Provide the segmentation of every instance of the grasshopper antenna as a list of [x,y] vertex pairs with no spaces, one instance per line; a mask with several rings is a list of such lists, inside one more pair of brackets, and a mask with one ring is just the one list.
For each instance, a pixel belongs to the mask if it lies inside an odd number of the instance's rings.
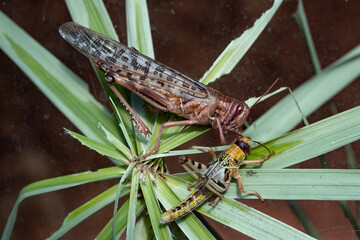
[[[278,82],[279,78],[277,78],[267,90],[258,98],[256,102],[252,105],[251,106],[248,110],[248,114],[254,106],[258,103],[259,103],[260,100],[271,90],[274,85]],[[243,129],[239,128],[238,133],[240,136],[241,134],[241,130]],[[244,118],[242,123],[246,120]],[[270,154],[269,156],[271,156]]]
[[268,147],[267,147],[261,143],[257,141],[251,140],[251,141],[260,145],[265,148],[268,152],[269,153],[268,156],[267,155],[264,159],[264,161],[268,159],[273,155],[276,153],[274,151],[270,151]]
[[259,103],[262,98],[272,89],[274,85],[278,82],[279,78],[277,78],[267,90],[262,94],[260,98],[258,98],[258,100],[249,108],[249,112],[253,107],[254,106],[258,103]]

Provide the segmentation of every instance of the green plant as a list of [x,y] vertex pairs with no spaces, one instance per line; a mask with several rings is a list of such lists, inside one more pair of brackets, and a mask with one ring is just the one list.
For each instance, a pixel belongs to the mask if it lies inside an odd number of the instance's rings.
[[[129,213],[128,219],[117,220],[117,234],[121,233],[127,224],[127,233],[130,239],[135,225],[135,215],[144,210],[144,202],[135,198],[139,182],[143,193],[155,235],[159,238],[169,238],[169,228],[157,223],[160,211],[154,197],[154,189],[162,204],[167,208],[179,201],[159,177],[157,184],[153,184],[146,174],[145,183],[139,180],[139,174],[133,170],[134,165],[129,162],[133,153],[138,154],[149,146],[149,141],[132,129],[127,112],[123,110],[116,98],[110,98],[118,119],[125,119],[120,122],[120,131],[115,121],[92,98],[84,88],[73,82],[76,77],[70,71],[60,72],[56,69],[51,69],[50,58],[43,61],[36,59],[37,54],[27,53],[24,49],[36,52],[36,48],[23,48],[19,39],[27,44],[33,44],[32,40],[26,41],[28,37],[22,35],[18,38],[11,34],[23,34],[2,14],[2,49],[8,53],[43,90],[88,138],[72,132],[69,132],[84,144],[111,158],[118,167],[104,169],[92,174],[88,173],[42,181],[30,185],[23,190],[17,204],[24,198],[31,195],[59,189],[89,182],[121,177],[122,183],[128,183],[126,179],[131,174],[131,190],[124,188],[118,191],[113,187],[85,205],[73,211],[64,222],[64,226],[51,237],[55,238],[60,236],[87,216],[115,200],[116,192],[120,197],[131,191],[129,202],[122,206],[118,214]],[[277,152],[277,156],[264,164],[262,170],[254,170],[260,178],[249,178],[248,187],[261,192],[265,198],[291,199],[358,199],[358,196],[340,195],[333,196],[329,194],[337,187],[332,185],[331,190],[325,186],[334,178],[342,180],[337,182],[340,190],[346,184],[357,186],[357,172],[334,170],[322,170],[314,175],[324,177],[328,182],[316,182],[310,170],[297,171],[280,169],[326,152],[358,139],[358,122],[359,108],[352,110],[298,131],[271,141],[267,145]],[[199,211],[212,217],[227,225],[239,230],[253,237],[268,236],[268,234],[288,234],[301,234],[296,231],[254,210],[230,200],[226,199],[210,212],[205,204]],[[348,82],[342,81],[324,96],[316,90],[330,83],[323,80],[332,79],[335,84],[339,76],[350,81],[359,74],[357,69],[359,49],[357,48],[294,92],[305,115],[313,111]],[[245,134],[257,139],[266,141],[285,133],[291,129],[302,116],[298,116],[291,121],[286,118],[292,124],[278,124],[285,128],[271,127],[279,122],[269,117],[283,116],[296,116],[298,110],[294,106],[283,108],[284,104],[289,104],[291,100],[284,100],[275,109],[276,114],[270,112],[265,118],[266,122],[259,121],[256,126],[264,129],[250,127]],[[234,54],[237,60],[227,60],[233,64],[223,63],[227,58],[223,58],[224,54],[220,56],[218,63],[227,69],[220,70],[216,64],[206,75],[204,82],[207,83],[230,71],[245,53],[247,49],[242,44],[250,46],[260,32],[251,37],[248,31],[243,38],[250,37],[252,41],[244,41],[240,39],[234,42],[230,46],[242,50],[243,54]],[[152,51],[148,45],[151,40],[148,27],[130,20],[128,31],[136,29],[135,33],[129,33],[129,40],[137,49],[151,56]],[[97,13],[103,8],[93,8],[89,2],[85,2],[90,18],[90,27],[116,38],[116,36],[109,23],[109,19],[99,19],[95,16],[107,16],[106,12]],[[169,150],[207,130],[198,126],[178,133],[168,141],[164,140],[159,153]],[[178,224],[189,238],[203,236],[212,237],[209,233],[193,215]],[[129,96],[137,111],[144,116],[143,120],[150,126],[154,126],[152,131],[154,134],[161,121],[157,120],[152,123],[148,114],[142,110],[142,103],[135,97]],[[167,183],[181,199],[188,193],[180,180],[169,177]],[[85,25],[80,19],[85,19],[78,15],[88,12],[78,6],[71,9],[74,20]],[[320,97],[316,105],[308,106],[302,92]],[[320,186],[316,191],[304,191],[300,198],[297,194],[308,185],[307,180],[311,180],[310,184]],[[275,183],[271,190],[267,189],[258,190],[272,179],[281,179],[280,183]],[[175,151],[156,156],[180,155],[197,152],[196,151]],[[239,197],[234,187],[226,193],[227,198]],[[111,224],[98,237],[111,236]],[[127,15],[136,10],[144,11],[144,7],[140,9],[128,5]],[[256,23],[263,27],[267,24],[261,22],[272,17],[263,17]],[[291,179],[304,179],[304,185],[298,185],[298,181],[291,183]],[[275,6],[267,15],[272,15],[281,1],[276,1]],[[141,216],[136,227],[145,222],[146,216]],[[234,219],[229,223],[228,212],[234,212]],[[142,35],[135,37],[136,33],[145,33],[145,40],[138,40]],[[155,160],[153,164],[162,167],[161,160]],[[273,224],[272,232],[267,231],[269,223]],[[171,136],[177,129],[171,129],[167,134]],[[134,20],[145,14],[135,14]],[[260,154],[256,148],[252,155]],[[287,194],[279,196],[284,190]],[[159,114],[158,118],[167,117]],[[238,223],[246,218],[243,224]],[[284,186],[285,181],[290,185]],[[143,2],[137,6],[144,6]],[[157,139],[155,134],[152,138]]]

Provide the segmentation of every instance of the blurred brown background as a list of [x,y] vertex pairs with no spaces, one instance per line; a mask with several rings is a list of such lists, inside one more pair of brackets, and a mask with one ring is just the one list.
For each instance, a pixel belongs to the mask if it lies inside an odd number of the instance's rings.
[[[64,132],[63,128],[78,131],[34,85],[4,53],[0,51],[0,103],[1,122],[0,127],[0,228],[3,228],[21,189],[31,183],[39,180],[111,166],[110,161],[83,146]],[[272,5],[272,1],[235,0],[209,1],[155,1],[149,0],[148,5],[156,59],[195,79],[199,79],[231,40],[241,35],[266,10]],[[294,89],[313,75],[312,66],[305,43],[292,15],[297,9],[297,0],[284,2],[267,27],[239,64],[231,73],[210,86],[242,101],[262,94],[276,78],[281,78],[276,87],[287,86]],[[58,27],[63,23],[71,20],[64,1],[28,0],[2,0],[0,6],[1,10],[88,83],[91,91],[101,103],[107,104],[107,99],[91,68],[89,61],[66,43],[58,33]],[[360,43],[360,2],[353,0],[321,0],[315,1],[305,0],[304,5],[316,48],[323,68],[332,63]],[[106,181],[41,195],[27,199],[21,204],[13,234],[13,239],[44,239],[59,228],[69,212],[113,185],[117,181]],[[298,201],[324,239],[353,239],[354,231],[345,217],[338,203],[330,201]],[[63,239],[93,239],[112,216],[112,204],[86,220],[63,237]],[[263,204],[256,200],[241,200],[245,203],[283,222],[303,231],[303,228],[285,201],[267,201]],[[105,3],[121,41],[126,44],[125,12],[124,1],[112,0]],[[359,79],[331,100],[340,112],[359,105]],[[219,144],[217,131],[210,131],[180,148],[186,148],[194,144],[212,146]],[[347,168],[346,154],[343,148],[325,155],[333,168]],[[250,115],[247,121],[252,122],[280,99],[284,93],[258,105]],[[211,220],[222,239],[247,238],[243,235]],[[330,103],[326,104],[308,118],[310,123],[331,116]],[[320,168],[319,159],[314,159],[293,167],[306,168]],[[183,171],[175,159],[169,159],[168,163],[172,171]],[[355,141],[352,145],[358,160],[360,143]],[[358,217],[355,202],[349,202],[354,214]]]

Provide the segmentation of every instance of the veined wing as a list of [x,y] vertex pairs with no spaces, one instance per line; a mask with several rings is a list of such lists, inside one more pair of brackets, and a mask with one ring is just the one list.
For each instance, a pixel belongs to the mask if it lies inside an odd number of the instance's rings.
[[81,53],[99,64],[105,64],[109,67],[111,72],[116,72],[120,70],[129,72],[133,74],[142,75],[142,81],[151,81],[155,78],[159,85],[153,87],[163,87],[170,91],[171,93],[176,95],[180,91],[182,92],[182,96],[186,95],[190,98],[208,98],[208,92],[206,86],[154,60],[143,55],[136,50],[129,48],[124,45],[90,29],[84,27],[74,22],[69,22],[60,26],[59,31],[62,37]]

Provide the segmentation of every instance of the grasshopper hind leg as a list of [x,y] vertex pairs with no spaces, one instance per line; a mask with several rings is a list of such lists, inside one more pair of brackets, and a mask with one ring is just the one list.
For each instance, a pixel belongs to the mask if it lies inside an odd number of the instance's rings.
[[202,174],[202,175],[205,174],[205,173],[208,168],[206,165],[192,160],[187,157],[183,156],[179,158],[179,162],[182,166],[187,172],[189,174],[197,180],[188,186],[188,190],[189,190],[199,182],[200,182],[202,178],[199,177],[196,173],[196,172]]
[[264,200],[261,196],[260,194],[255,191],[251,190],[244,190],[243,184],[242,183],[242,179],[239,173],[238,172],[234,174],[233,178],[237,179],[238,181],[238,188],[241,193],[245,194],[249,194],[254,195],[262,202],[264,202]]

